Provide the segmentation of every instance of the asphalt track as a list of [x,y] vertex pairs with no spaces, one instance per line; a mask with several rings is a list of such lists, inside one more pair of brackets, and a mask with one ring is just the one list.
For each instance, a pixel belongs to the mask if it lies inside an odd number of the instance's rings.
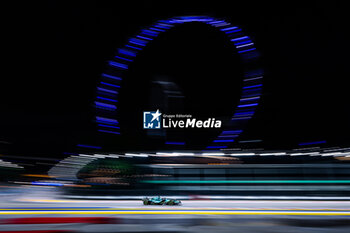
[[198,232],[203,233],[218,232],[288,232],[332,232],[341,233],[350,232],[350,201],[257,201],[251,200],[243,201],[184,200],[182,206],[144,206],[141,201],[85,200],[53,199],[43,199],[22,196],[11,201],[2,201],[0,211],[0,232],[41,232],[47,230],[46,232],[155,232]]
[[45,199],[20,198],[14,203],[7,202],[1,204],[0,215],[36,215],[40,214],[49,215],[115,215],[287,215],[334,216],[350,216],[350,201],[257,201],[251,200],[247,201],[219,200],[183,200],[181,206],[144,206],[141,201],[117,201],[83,200]]

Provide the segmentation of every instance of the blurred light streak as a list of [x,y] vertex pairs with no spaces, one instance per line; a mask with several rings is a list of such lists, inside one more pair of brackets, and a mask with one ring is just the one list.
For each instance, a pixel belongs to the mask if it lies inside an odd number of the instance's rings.
[[256,50],[256,48],[253,48],[249,49],[238,51],[238,53],[245,53],[251,51]]
[[22,169],[23,167],[16,164],[10,162],[4,161],[0,159],[0,167],[16,168]]
[[102,72],[101,76],[104,77],[116,80],[123,80],[119,77],[118,77],[110,75],[103,73]]
[[232,41],[235,42],[233,41],[238,41],[246,39],[250,39],[249,38],[248,36],[242,36],[244,37],[235,38],[230,40]]
[[118,102],[118,100],[108,98],[99,96],[98,96],[95,98],[102,100],[104,100],[114,102]]
[[143,154],[129,153],[125,153],[125,155],[127,155],[135,157],[148,157],[148,155],[147,154]]
[[324,153],[320,155],[322,156],[338,156],[343,154],[340,152],[332,152],[330,153]]
[[313,183],[323,183],[327,184],[332,183],[350,183],[350,180],[144,180],[143,183],[164,184],[186,184],[191,183],[208,184],[229,183],[239,184],[244,183],[262,184],[275,183],[289,183],[287,184],[294,183],[304,183],[308,184]]
[[256,106],[259,104],[257,103],[254,103],[250,104],[246,104],[238,105],[239,108],[247,107]]
[[212,156],[223,156],[226,154],[224,153],[217,153],[213,152],[215,153],[202,153],[202,155],[209,156],[207,155]]
[[99,129],[98,132],[108,133],[115,134],[120,134],[120,132],[105,130]]
[[225,31],[226,34],[230,34],[238,32],[241,32],[243,30],[241,29],[234,29],[236,30]]
[[[154,39],[143,36],[138,35],[135,37],[139,38],[144,39],[151,41]],[[130,61],[132,61],[131,59]]]
[[89,148],[94,149],[102,149],[102,147],[100,146],[96,146],[81,144],[77,144],[77,147]]
[[[123,60],[130,62],[133,62],[133,60],[129,59],[119,56],[115,56],[115,58]],[[121,78],[117,77],[114,78],[120,78],[118,79],[116,80],[121,80]]]
[[240,133],[243,131],[241,130],[231,130],[229,131],[222,131],[222,134],[233,134]]
[[244,89],[248,89],[253,88],[260,87],[263,85],[261,84],[256,84],[258,85],[246,86],[242,88]]
[[226,31],[235,29],[239,28],[235,26],[232,27],[231,27],[220,29],[222,31]]
[[220,140],[216,140],[212,141],[216,143],[217,142],[234,142],[234,140],[232,139],[227,140],[223,140],[219,139]]
[[97,90],[106,92],[114,94],[118,94],[118,92],[113,90],[106,89],[104,88],[98,87]]
[[105,82],[101,82],[101,84],[114,87],[119,88],[121,87],[118,85],[113,84]]
[[227,148],[227,146],[208,146],[205,148],[210,149],[214,149]]
[[255,156],[255,153],[232,153],[231,156]]
[[136,55],[136,53],[126,49],[119,49],[118,51],[119,53],[133,57],[137,56]]
[[166,31],[158,28],[150,27],[149,29],[155,31],[160,32],[164,32]]
[[32,185],[36,185],[51,186],[63,186],[63,184],[61,183],[57,183],[43,182],[31,182]]
[[299,143],[299,146],[310,145],[319,144],[323,144],[327,142],[324,140],[322,141],[307,142]]
[[165,142],[165,144],[170,145],[185,145],[185,142],[178,142],[172,141],[169,141]]
[[254,43],[247,43],[249,44],[244,44],[236,46],[236,48],[246,47],[247,46],[254,45]]
[[251,78],[245,79],[242,81],[251,81],[260,79],[264,78],[261,76],[259,77]]
[[31,177],[46,178],[52,178],[54,177],[44,174],[24,174],[21,176]]
[[238,42],[234,43],[236,47],[240,45],[243,45],[248,43],[252,43],[252,41],[248,39],[241,42]]
[[118,108],[114,105],[100,102],[96,101],[95,100],[95,105],[99,105],[98,106],[109,108],[112,109],[116,109]]
[[121,63],[113,61],[109,61],[109,65],[120,68],[124,69],[128,69],[128,65]]
[[[125,45],[126,47],[131,48],[137,50],[142,50],[142,48],[140,48],[128,45]],[[136,56],[136,55],[135,54],[135,56]]]
[[120,129],[120,127],[115,126],[111,125],[99,124],[98,125],[98,126],[103,127],[111,128]]
[[262,142],[262,140],[258,139],[254,140],[242,140],[238,142],[240,143],[249,143]]
[[118,121],[114,119],[108,118],[97,116],[96,115],[96,119],[102,122],[108,122],[117,124],[118,122]]
[[286,153],[284,152],[277,152],[275,153],[262,153],[258,155],[263,156],[275,156],[278,155],[276,156],[281,155],[286,155]]

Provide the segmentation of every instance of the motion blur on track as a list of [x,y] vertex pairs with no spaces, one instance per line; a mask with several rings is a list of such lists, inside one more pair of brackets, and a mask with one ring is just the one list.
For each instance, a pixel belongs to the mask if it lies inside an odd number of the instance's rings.
[[[1,165],[3,177],[1,188],[0,217],[0,232],[12,231],[27,232],[35,232],[39,230],[48,230],[48,232],[102,232],[232,232],[232,228],[239,232],[318,232],[322,230],[328,232],[349,232],[350,201],[349,194],[350,176],[348,166],[348,149],[344,148],[332,153],[320,150],[316,151],[288,151],[231,153],[223,152],[174,152],[107,154],[90,154],[72,155],[50,167],[46,172],[30,174],[13,160],[5,157]],[[147,195],[149,203],[151,199],[161,205],[144,205]],[[180,205],[163,205],[165,202],[174,204],[178,200]],[[311,161],[308,163],[300,162],[300,158]],[[256,161],[270,162],[262,165]],[[25,157],[29,164],[31,158]]]

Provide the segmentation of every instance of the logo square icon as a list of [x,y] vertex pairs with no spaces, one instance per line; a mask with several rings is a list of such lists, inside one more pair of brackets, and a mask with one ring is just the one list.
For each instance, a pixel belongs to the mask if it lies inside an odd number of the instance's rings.
[[160,129],[161,127],[161,114],[158,109],[157,111],[152,111],[154,112],[149,111],[147,112],[143,112],[143,128],[146,129]]

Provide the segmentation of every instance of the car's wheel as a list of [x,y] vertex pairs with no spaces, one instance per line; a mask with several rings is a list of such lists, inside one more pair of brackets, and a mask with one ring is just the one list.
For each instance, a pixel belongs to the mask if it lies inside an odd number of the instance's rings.
[[143,201],[144,206],[145,205],[149,205],[150,200],[149,202],[148,198],[144,198]]

